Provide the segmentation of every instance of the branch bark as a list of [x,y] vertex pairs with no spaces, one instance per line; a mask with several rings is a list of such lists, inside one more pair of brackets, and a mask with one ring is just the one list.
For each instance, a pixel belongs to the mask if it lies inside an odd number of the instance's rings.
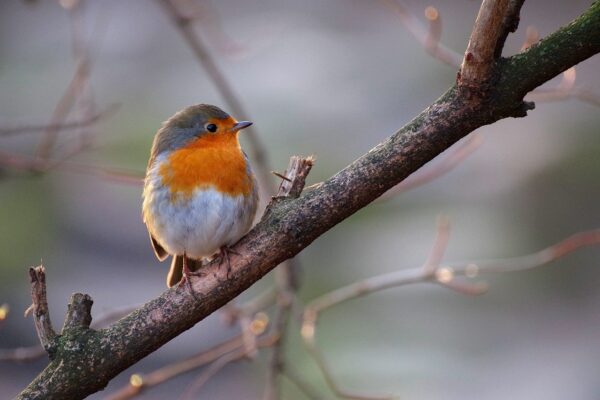
[[43,348],[52,358],[57,346],[56,341],[57,335],[52,326],[50,318],[46,292],[45,273],[45,268],[42,265],[30,268],[29,271],[31,286],[31,290],[32,304],[25,313],[27,315],[31,312],[33,316],[34,323],[38,337]]
[[475,87],[487,82],[491,78],[494,62],[497,57],[495,50],[505,31],[504,26],[505,18],[511,18],[508,12],[509,4],[509,0],[483,0],[483,1],[474,25],[461,67],[460,77],[461,75],[460,83],[464,85]]
[[523,117],[531,106],[522,101],[526,93],[570,67],[600,52],[600,2],[595,2],[587,11],[574,21],[522,53],[509,58],[493,61],[495,78],[483,95],[468,86],[453,86],[441,97],[399,131],[319,186],[305,191],[297,198],[276,199],[252,231],[234,246],[229,276],[216,262],[206,266],[204,277],[192,277],[191,284],[198,300],[182,287],[173,287],[109,327],[98,331],[85,328],[59,337],[55,358],[20,395],[18,399],[80,399],[105,387],[112,378],[227,303],[283,261],[294,256],[321,235],[371,202],[473,130],[506,117]]

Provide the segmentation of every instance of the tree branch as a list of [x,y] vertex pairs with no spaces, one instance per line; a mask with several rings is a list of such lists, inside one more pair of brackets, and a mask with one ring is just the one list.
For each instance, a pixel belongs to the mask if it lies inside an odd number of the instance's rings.
[[468,86],[478,86],[488,81],[491,77],[492,70],[494,66],[494,62],[497,57],[495,50],[500,43],[500,50],[503,46],[501,38],[508,34],[505,29],[505,19],[509,19],[509,0],[483,0],[462,62],[460,74],[460,84]]
[[68,305],[68,309],[61,333],[63,335],[71,330],[84,329],[89,328],[92,320],[91,313],[91,309],[93,302],[90,296],[86,294],[76,293],[71,296],[71,299]]
[[46,292],[45,269],[42,265],[29,269],[31,288],[32,305],[26,310],[25,315],[28,315],[30,311],[32,312],[35,326],[38,337],[42,346],[52,359],[57,345],[55,341],[57,335],[52,326],[49,313]]
[[226,304],[283,261],[294,256],[321,235],[368,204],[473,130],[503,118],[525,116],[529,106],[522,101],[527,92],[570,67],[600,51],[600,3],[596,2],[582,16],[521,54],[495,62],[497,78],[483,96],[473,96],[470,87],[453,87],[398,132],[316,188],[306,190],[297,198],[279,199],[273,202],[254,229],[234,246],[229,274],[215,262],[205,266],[205,276],[190,279],[196,298],[184,287],[175,286],[108,328],[97,331],[87,329],[72,338],[79,346],[59,345],[55,358],[39,376],[19,395],[18,399],[80,399],[103,388],[113,377]]

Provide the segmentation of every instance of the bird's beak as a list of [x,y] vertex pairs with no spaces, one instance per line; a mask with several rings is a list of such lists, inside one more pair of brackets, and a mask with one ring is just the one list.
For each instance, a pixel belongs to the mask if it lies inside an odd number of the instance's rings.
[[243,129],[248,127],[252,125],[253,123],[249,121],[239,121],[233,126],[231,130],[234,132],[236,132]]

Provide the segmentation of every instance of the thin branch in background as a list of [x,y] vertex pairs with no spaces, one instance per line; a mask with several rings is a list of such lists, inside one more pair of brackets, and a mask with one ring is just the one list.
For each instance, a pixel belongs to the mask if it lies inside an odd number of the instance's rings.
[[471,133],[467,138],[448,150],[448,153],[441,156],[441,160],[434,162],[433,165],[424,167],[413,174],[391,189],[378,199],[379,202],[388,200],[400,194],[424,185],[444,175],[452,170],[461,163],[483,144],[483,137],[477,133]]
[[111,117],[119,109],[120,105],[114,104],[103,110],[87,116],[87,117],[71,121],[67,121],[61,124],[51,125],[46,124],[34,125],[28,125],[8,126],[0,127],[0,136],[7,137],[28,133],[33,133],[51,130],[64,131],[79,128],[86,128],[104,119]]
[[76,64],[75,72],[63,94],[55,107],[51,120],[36,150],[36,157],[39,161],[40,165],[44,165],[51,156],[57,140],[60,129],[56,128],[61,126],[74,106],[76,105],[78,98],[87,88],[89,82],[91,63],[89,53],[83,44],[82,31],[83,25],[81,21],[82,16],[83,0],[73,0],[71,1],[63,1],[59,3],[68,11],[71,23],[72,37],[73,57]]
[[[72,52],[75,60],[87,60],[89,67],[87,72],[87,76],[83,77],[83,84],[75,105],[79,105],[80,112],[83,119],[88,119],[96,113],[96,106],[90,73],[91,65],[91,60],[89,46],[84,39],[85,33],[84,15],[85,5],[84,0],[71,0],[74,6],[68,7],[64,7],[70,10],[70,14],[72,45]],[[66,155],[65,158],[69,157],[69,153],[75,154],[88,148],[92,143],[93,137],[96,135],[95,124],[87,128],[77,128],[77,142]],[[90,37],[97,38],[101,36],[95,32]]]
[[419,268],[398,271],[375,276],[329,292],[311,301],[305,308],[301,332],[304,344],[325,377],[329,386],[338,396],[346,398],[368,398],[348,395],[347,391],[342,390],[334,378],[323,354],[316,344],[315,336],[318,319],[322,312],[340,303],[386,289],[416,283],[431,282],[465,294],[481,294],[488,288],[483,281],[474,283],[456,280],[456,276],[465,276],[470,279],[477,278],[481,273],[490,272],[503,273],[534,268],[544,265],[573,252],[583,247],[600,245],[600,229],[577,233],[557,243],[535,253],[519,257],[442,265],[441,260],[448,239],[449,229],[446,221],[442,219],[439,223],[436,236],[432,250],[423,266]]
[[[0,165],[14,169],[37,173],[46,172],[56,169],[99,177],[115,182],[131,184],[141,184],[141,174],[72,162],[67,162],[70,158],[89,147],[94,135],[94,123],[107,116],[114,113],[116,106],[112,106],[101,112],[96,111],[90,80],[91,61],[88,46],[85,42],[84,37],[83,9],[84,0],[65,0],[58,3],[68,11],[71,25],[71,34],[73,51],[73,58],[76,65],[74,74],[70,82],[55,108],[50,122],[43,126],[25,126],[0,130],[3,135],[11,135],[36,130],[42,127],[43,133],[35,153],[35,157],[31,157],[3,152],[0,156]],[[60,155],[52,157],[60,131],[64,129],[70,129],[81,130],[77,134],[78,140],[69,140],[70,147]],[[82,116],[77,120],[70,122],[65,121],[68,116],[77,105],[82,111]],[[106,24],[96,24],[100,29]],[[91,36],[97,38],[99,33]]]
[[139,395],[146,390],[161,384],[183,374],[205,366],[233,353],[242,357],[249,357],[260,348],[272,346],[278,336],[272,332],[264,335],[269,324],[268,317],[263,313],[258,313],[250,325],[249,330],[257,339],[253,342],[256,348],[248,348],[243,333],[186,359],[175,362],[162,367],[148,374],[142,374],[136,373],[131,376],[129,384],[120,389],[106,398],[106,400],[125,400],[130,399]]
[[292,297],[294,293],[290,291],[288,292],[282,292],[279,294],[278,305],[276,312],[273,318],[273,329],[276,333],[277,339],[274,343],[269,357],[266,378],[265,390],[263,396],[263,400],[277,400],[281,398],[280,377],[286,368],[284,357],[284,348],[286,336],[286,330],[291,313]]
[[401,22],[408,31],[417,41],[431,56],[448,65],[455,67],[459,67],[463,56],[440,43],[442,28],[441,16],[438,10],[432,6],[428,6],[425,10],[425,17],[429,23],[427,29],[422,22],[413,14],[398,0],[382,0],[383,3],[392,10],[399,18]]
[[137,396],[146,390],[172,379],[178,376],[206,365],[235,350],[243,347],[243,340],[242,335],[238,335],[207,350],[201,352],[188,358],[162,367],[148,374],[133,374],[130,378],[129,384],[112,394],[106,397],[105,400],[123,400],[130,399]]
[[[93,165],[84,163],[66,160],[61,161],[50,159],[46,163],[53,166],[55,170],[71,173],[96,177],[111,182],[137,186],[141,186],[143,182],[143,173],[139,172]],[[14,170],[32,173],[37,173],[44,172],[39,169],[40,165],[37,159],[28,156],[12,153],[0,151],[0,166]]]
[[229,55],[236,55],[244,52],[245,47],[231,37],[226,31],[223,26],[221,17],[213,2],[207,1],[199,2],[192,0],[174,0],[179,6],[180,10],[185,9],[185,18],[189,19],[202,26],[203,32],[206,32],[206,36],[212,47],[218,50],[219,54]]
[[582,87],[576,87],[575,83],[577,75],[576,71],[576,67],[571,67],[563,73],[561,82],[555,88],[539,88],[533,91],[526,96],[526,99],[530,101],[543,102],[549,102],[562,101],[570,99],[576,99],[594,106],[600,107],[600,96]]

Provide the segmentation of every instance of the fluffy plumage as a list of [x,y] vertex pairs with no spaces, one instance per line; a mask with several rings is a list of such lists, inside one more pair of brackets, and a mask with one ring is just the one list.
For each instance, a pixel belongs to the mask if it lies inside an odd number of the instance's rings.
[[[153,247],[158,258],[162,261],[169,255],[175,256],[167,282],[169,287],[181,279],[181,255],[197,260],[213,256],[223,246],[229,246],[235,243],[250,229],[258,202],[257,185],[246,156],[241,149],[237,136],[239,123],[215,106],[199,105],[184,109],[166,122],[156,135],[146,175],[143,194],[143,219],[148,229]],[[215,133],[206,131],[207,124],[214,124],[219,127]],[[194,268],[201,263],[195,262]]]

